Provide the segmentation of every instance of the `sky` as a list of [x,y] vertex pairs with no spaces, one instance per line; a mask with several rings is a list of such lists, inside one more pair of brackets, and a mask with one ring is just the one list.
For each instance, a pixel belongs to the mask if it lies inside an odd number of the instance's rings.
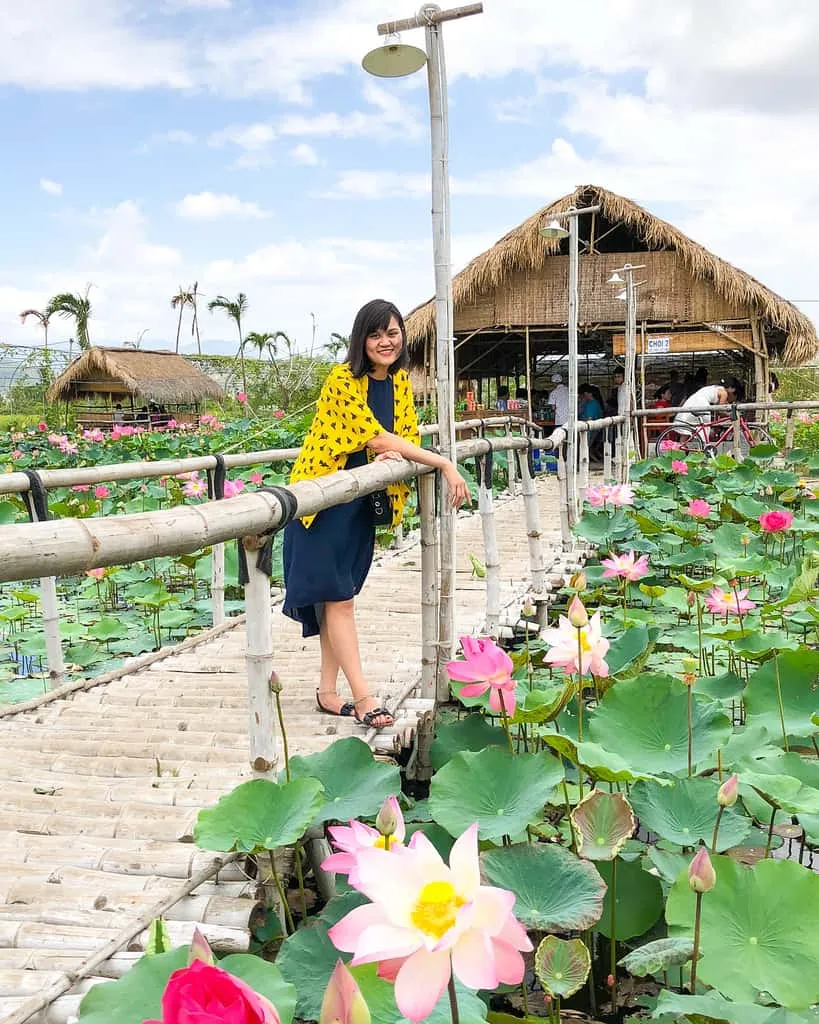
[[[20,324],[21,310],[42,307],[57,291],[90,292],[92,343],[175,347],[177,325],[171,295],[198,280],[204,303],[217,295],[247,294],[246,331],[286,332],[303,349],[324,344],[332,332],[347,334],[358,306],[372,297],[390,298],[406,311],[433,294],[429,183],[429,115],[425,73],[402,79],[375,79],[361,69],[361,56],[379,43],[376,24],[416,13],[401,0],[0,0],[0,138],[0,342],[37,345],[43,337],[34,320]],[[819,234],[819,5],[813,0],[678,0],[674,4],[645,0],[484,0],[484,13],[444,26],[449,92],[453,264],[458,269],[535,211],[581,184],[598,184],[635,200],[819,318],[815,248]],[[203,350],[234,352],[236,328],[220,314],[201,311]],[[71,322],[54,320],[49,341],[61,345],[72,335]],[[196,350],[186,318],[180,339],[183,352]],[[424,47],[424,32],[405,32],[400,41]]]

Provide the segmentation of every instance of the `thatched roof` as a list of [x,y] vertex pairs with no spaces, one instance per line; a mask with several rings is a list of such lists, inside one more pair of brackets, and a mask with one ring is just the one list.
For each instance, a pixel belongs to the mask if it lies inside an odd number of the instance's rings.
[[223,391],[216,382],[180,355],[167,351],[140,350],[128,348],[91,347],[70,363],[68,367],[58,376],[46,395],[49,401],[71,401],[94,394],[110,394],[112,384],[139,399],[161,403],[187,404],[211,398],[218,399],[223,398]]
[[[794,306],[742,270],[719,258],[668,223],[656,217],[632,201],[597,186],[579,186],[574,192],[539,210],[503,237],[490,249],[473,259],[453,280],[453,298],[455,310],[476,300],[480,295],[505,285],[513,274],[520,272],[536,273],[542,270],[546,257],[560,253],[561,241],[543,238],[538,230],[542,222],[574,206],[599,205],[603,216],[609,223],[622,224],[643,242],[647,250],[665,249],[675,251],[692,278],[709,282],[719,296],[738,310],[755,311],[767,328],[781,332],[785,339],[782,361],[787,365],[798,365],[819,357],[819,341],[813,322]],[[435,322],[434,299],[412,310],[406,319],[408,338],[414,362],[421,361],[423,341],[434,334]]]

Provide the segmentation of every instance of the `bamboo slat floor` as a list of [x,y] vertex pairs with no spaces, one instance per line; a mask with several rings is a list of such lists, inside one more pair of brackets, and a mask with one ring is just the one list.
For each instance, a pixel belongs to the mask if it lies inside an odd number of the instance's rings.
[[[116,679],[0,718],[0,743],[4,752],[0,801],[0,1021],[29,1020],[38,1024],[63,1024],[75,1014],[82,994],[95,981],[122,973],[141,949],[145,935],[139,921],[213,864],[213,856],[192,845],[192,832],[197,813],[249,775],[244,628],[242,624]],[[387,734],[367,735],[352,721],[318,714],[314,699],[319,663],[318,643],[301,638],[299,628],[280,614],[274,615],[276,668],[283,685],[284,710],[291,755],[322,750],[340,736],[359,735],[384,752],[406,742],[426,704],[410,692],[420,673],[420,549],[415,543],[379,559],[358,602],[364,668],[382,702],[398,708],[396,726]],[[248,920],[255,901],[254,884],[235,860],[172,903],[165,915],[175,942],[187,941],[196,923],[219,951],[246,949],[249,943]],[[526,587],[529,563],[522,498],[496,501],[496,522],[503,574],[502,600],[514,611]],[[457,622],[460,634],[481,629],[485,599],[484,580],[471,578],[470,552],[482,559],[483,546],[479,516],[463,515],[458,520]],[[20,1016],[32,995],[43,993],[129,927],[135,936],[65,994],[31,1016]],[[547,567],[561,557],[556,482],[543,478],[537,483]]]

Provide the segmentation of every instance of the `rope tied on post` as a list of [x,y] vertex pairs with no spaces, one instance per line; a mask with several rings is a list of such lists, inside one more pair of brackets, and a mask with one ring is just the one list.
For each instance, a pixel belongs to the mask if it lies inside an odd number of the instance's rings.
[[226,466],[224,456],[215,453],[214,458],[216,463],[215,467],[207,472],[208,496],[209,500],[220,500],[224,498],[225,484],[227,476]]
[[[257,493],[264,492],[273,494],[281,505],[283,514],[281,520],[271,531],[260,536],[263,541],[257,556],[257,569],[270,577],[273,571],[272,558],[273,545],[276,535],[290,523],[295,517],[298,507],[297,499],[288,488],[274,485],[259,488]],[[242,539],[238,537],[238,581],[240,585],[246,585],[250,579],[248,570],[246,554]]]
[[49,520],[48,500],[47,493],[39,473],[33,470],[23,470],[24,475],[29,479],[29,489],[21,494],[30,522],[43,522]]

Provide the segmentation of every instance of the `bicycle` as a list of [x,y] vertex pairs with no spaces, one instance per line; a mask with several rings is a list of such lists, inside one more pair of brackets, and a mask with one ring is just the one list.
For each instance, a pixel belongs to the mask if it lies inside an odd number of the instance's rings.
[[[713,419],[705,419],[696,425],[672,424],[658,436],[655,442],[655,456],[677,452],[687,453],[703,451],[713,456],[722,452],[731,453],[733,449],[734,421],[730,416],[724,415]],[[765,444],[774,444],[772,437],[762,425],[748,422],[739,414],[738,419],[740,430],[740,451],[744,457],[752,447]]]

